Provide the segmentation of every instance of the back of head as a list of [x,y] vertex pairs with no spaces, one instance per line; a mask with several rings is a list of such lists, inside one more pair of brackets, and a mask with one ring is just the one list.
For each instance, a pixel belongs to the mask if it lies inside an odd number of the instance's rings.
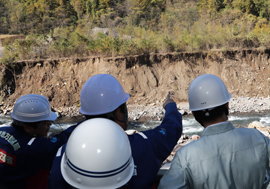
[[[216,118],[218,116],[222,115],[224,111],[229,111],[225,109],[225,104],[230,100],[231,96],[222,80],[218,77],[214,75],[208,74],[204,74],[194,79],[190,85],[188,93],[189,105],[189,109],[193,112],[196,119],[201,123],[201,119],[211,120]],[[199,121],[197,118],[199,118],[200,117]]]
[[43,121],[55,121],[57,117],[57,115],[53,112],[51,110],[49,102],[47,98],[41,95],[35,94],[26,94],[28,95],[21,96],[15,103],[11,117],[15,120],[19,122],[27,123],[31,123]]
[[131,153],[131,150],[128,138],[126,134],[120,126],[111,120],[103,118],[94,118],[83,122],[75,129],[68,140],[65,153],[62,158],[61,165],[61,171],[64,178],[70,185],[76,188],[119,188],[128,182],[133,175],[134,165]]
[[80,111],[82,114],[91,116],[105,114],[113,111],[128,100],[129,96],[129,94],[125,93],[123,89],[123,88],[119,82],[114,76],[107,74],[97,74],[88,79],[81,90],[80,97],[81,104]]

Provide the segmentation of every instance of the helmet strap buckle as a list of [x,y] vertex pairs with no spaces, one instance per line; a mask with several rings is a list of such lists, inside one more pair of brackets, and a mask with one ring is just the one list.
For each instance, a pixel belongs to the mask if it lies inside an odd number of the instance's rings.
[[215,108],[208,108],[210,109],[201,110],[205,112],[205,116],[207,117],[210,116],[210,111],[214,109]]

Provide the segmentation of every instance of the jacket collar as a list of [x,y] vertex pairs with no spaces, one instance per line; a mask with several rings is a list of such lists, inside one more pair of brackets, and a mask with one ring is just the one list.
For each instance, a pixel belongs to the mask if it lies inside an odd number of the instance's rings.
[[214,124],[209,126],[204,129],[201,136],[204,136],[217,134],[229,131],[235,129],[235,128],[232,124],[231,122],[227,121],[223,122],[217,124]]

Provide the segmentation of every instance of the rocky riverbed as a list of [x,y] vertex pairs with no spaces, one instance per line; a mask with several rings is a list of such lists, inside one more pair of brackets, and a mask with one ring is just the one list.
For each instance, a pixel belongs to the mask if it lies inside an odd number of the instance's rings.
[[[259,113],[266,110],[270,110],[270,97],[266,98],[258,97],[254,98],[244,97],[238,97],[236,98],[231,98],[230,102],[229,103],[230,110],[230,114],[238,113],[242,113],[255,112]],[[132,121],[137,121],[141,119],[146,119],[161,120],[164,115],[165,111],[162,107],[162,103],[158,102],[156,103],[150,104],[146,106],[140,105],[128,105],[129,113],[129,119],[134,120]],[[180,113],[183,115],[191,114],[191,112],[189,108],[188,102],[180,102],[182,103],[177,103],[177,107]]]
[[[257,112],[258,113],[262,112],[266,110],[270,110],[270,97],[265,98],[259,97],[255,97],[251,98],[247,97],[238,97],[232,98],[229,102],[230,114],[239,113]],[[163,98],[162,101],[157,101],[154,103],[144,105],[128,104],[127,105],[129,113],[129,120],[132,121],[158,120],[161,121],[164,116],[165,111],[162,107],[164,100]],[[55,107],[51,108],[57,113],[58,117],[71,117],[82,116],[79,111],[79,106],[73,106],[71,107]],[[186,115],[191,114],[189,107],[188,102],[181,102],[176,104],[179,111],[182,115]],[[11,106],[5,106],[2,104],[0,104],[0,113],[5,115],[9,115],[12,111],[13,107]]]
[[[181,137],[178,141],[171,153],[163,163],[163,164],[170,163],[173,159],[177,150],[178,150],[185,145],[195,140],[197,140],[201,137],[197,135],[194,135],[190,137],[189,137],[185,135],[183,133]],[[248,128],[260,130],[259,131],[262,133],[269,138],[270,138],[270,128],[264,125],[260,122],[256,121],[254,121],[248,125]]]

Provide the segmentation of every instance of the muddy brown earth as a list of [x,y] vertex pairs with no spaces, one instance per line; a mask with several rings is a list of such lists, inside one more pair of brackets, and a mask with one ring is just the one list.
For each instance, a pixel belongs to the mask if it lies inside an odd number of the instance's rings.
[[[255,99],[254,103],[262,98],[264,102],[258,104],[258,106],[264,106],[264,109],[269,109],[268,102],[270,79],[269,50],[242,50],[240,51],[230,51],[222,52],[218,51],[203,53],[182,53],[142,55],[126,57],[113,57],[107,58],[97,57],[51,60],[46,60],[24,61],[0,66],[0,96],[2,103],[2,111],[11,110],[16,100],[22,95],[33,93],[44,95],[48,98],[54,110],[64,115],[76,115],[80,106],[80,90],[87,79],[96,74],[103,73],[111,74],[117,78],[123,86],[125,91],[132,96],[128,101],[128,106],[132,109],[143,107],[135,113],[132,119],[136,119],[135,114],[141,114],[140,118],[149,112],[144,112],[145,107],[154,107],[157,115],[162,112],[162,104],[168,92],[172,94],[173,99],[188,113],[187,96],[188,88],[192,80],[196,77],[202,74],[215,74],[223,80],[232,94],[235,102],[242,98],[238,103],[248,103],[242,99]],[[234,111],[241,111],[241,107]]]

